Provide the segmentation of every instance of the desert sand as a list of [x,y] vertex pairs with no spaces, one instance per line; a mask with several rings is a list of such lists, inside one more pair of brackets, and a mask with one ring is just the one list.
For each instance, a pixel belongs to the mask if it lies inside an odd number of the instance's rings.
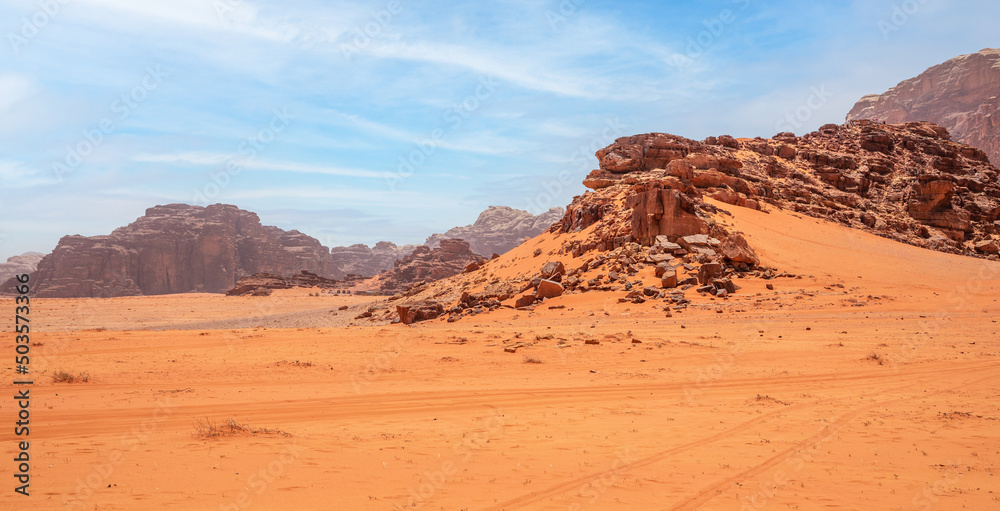
[[[31,390],[32,509],[156,509],[531,510],[1000,509],[1000,341],[998,335],[1000,263],[924,250],[825,222],[776,210],[766,213],[728,206],[727,229],[743,231],[765,264],[796,276],[771,280],[739,279],[741,290],[723,301],[688,291],[692,306],[667,318],[662,302],[617,303],[622,293],[587,292],[555,298],[532,311],[506,309],[449,323],[442,319],[406,326],[353,320],[369,298],[278,292],[268,298],[193,294],[109,299],[42,299],[32,301],[34,385]],[[534,272],[543,260],[530,256],[534,249],[554,250],[561,241],[546,233],[490,263],[495,272]],[[3,473],[13,474],[14,429],[5,426]],[[23,509],[24,496],[0,492],[0,509]],[[84,383],[53,383],[55,371],[89,375]],[[524,344],[513,354],[503,349],[516,341]],[[16,403],[3,400],[6,418]],[[0,301],[13,316],[13,300]],[[220,435],[204,435],[212,424]]]

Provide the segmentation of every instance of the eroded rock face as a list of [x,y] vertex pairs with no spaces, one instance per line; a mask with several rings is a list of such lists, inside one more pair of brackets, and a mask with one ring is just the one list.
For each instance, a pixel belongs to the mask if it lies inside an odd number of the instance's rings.
[[563,216],[563,208],[552,208],[540,215],[533,215],[528,212],[504,206],[491,206],[481,213],[474,224],[451,229],[442,234],[436,233],[427,238],[425,245],[436,249],[444,239],[461,239],[469,243],[472,252],[488,257],[494,254],[502,254],[519,245],[524,239],[533,237],[543,232]]
[[985,150],[994,165],[1000,165],[1000,49],[985,49],[977,53],[960,56],[930,68],[915,78],[905,80],[881,95],[874,94],[863,97],[848,114],[847,119],[880,119],[892,124],[913,121],[930,121],[947,128],[955,140]]
[[[573,232],[597,225],[588,239],[563,248],[575,256],[591,250],[608,251],[634,242],[649,247],[664,239],[672,243],[691,235],[704,234],[724,241],[729,234],[711,220],[712,206],[703,200],[707,196],[731,205],[759,210],[774,206],[823,218],[910,244],[946,252],[982,255],[976,244],[1000,237],[1000,188],[997,171],[982,150],[952,141],[947,129],[929,122],[896,124],[828,125],[801,137],[783,132],[770,139],[734,139],[730,137],[710,137],[701,143],[670,135],[653,134],[622,138],[596,154],[606,167],[593,171],[583,183],[593,190],[573,199],[562,219],[550,228],[555,232]],[[733,239],[726,247],[729,261],[754,265],[758,264],[750,246]]]
[[392,268],[396,261],[405,257],[414,251],[417,245],[410,244],[399,246],[389,241],[380,241],[372,247],[362,244],[358,244],[331,248],[331,255],[335,275],[346,275],[350,274],[368,277],[376,275],[385,270]]
[[331,275],[332,267],[329,251],[315,239],[297,231],[286,231],[270,226],[263,226],[255,213],[220,204],[204,207],[181,204],[171,204],[147,209],[143,217],[104,236],[67,236],[61,239],[55,250],[42,259],[31,278],[39,297],[101,297],[192,292],[225,292],[233,287],[239,278],[259,272],[291,274],[304,269],[319,275]]
[[417,247],[412,253],[400,260],[396,261],[392,269],[380,274],[381,289],[386,292],[394,292],[405,291],[410,287],[421,282],[436,280],[462,273],[469,264],[475,262],[481,264],[487,259],[472,252],[468,243],[463,240],[453,240],[441,240],[438,248],[432,249],[426,245]]

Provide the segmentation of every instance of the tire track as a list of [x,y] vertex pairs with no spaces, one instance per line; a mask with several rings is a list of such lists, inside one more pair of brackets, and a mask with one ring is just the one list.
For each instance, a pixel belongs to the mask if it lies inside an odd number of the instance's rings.
[[[700,491],[695,495],[666,510],[673,511],[683,511],[695,509],[702,504],[712,499],[736,483],[763,473],[793,456],[802,449],[817,444],[824,439],[830,437],[858,415],[873,408],[884,405],[884,402],[878,402],[852,411],[839,417],[835,422],[814,435],[792,446],[762,463]],[[956,386],[931,392],[929,395],[934,395],[952,391],[988,380],[993,380],[996,376],[989,376],[971,382],[967,382]],[[896,401],[908,401],[917,397],[911,397]],[[918,398],[925,399],[928,395],[922,394]],[[912,385],[903,388],[913,387]]]
[[[784,407],[703,439],[678,446],[659,452],[623,467],[592,473],[511,499],[485,509],[492,511],[499,511],[535,502],[544,498],[555,496],[583,485],[590,481],[609,475],[627,472],[653,464],[669,456],[711,443],[748,429],[774,415],[787,413],[801,408],[827,405],[848,399],[854,400],[903,390],[916,386],[925,384],[924,379],[887,390],[875,390],[865,394],[833,398],[825,398],[806,403],[800,403]],[[746,476],[742,473],[699,493],[669,510],[692,509],[691,505],[697,505],[714,497],[716,489],[730,485]],[[745,472],[748,474],[755,470],[762,472],[792,456],[801,446],[809,444],[814,438],[822,436],[824,431],[830,431],[829,425],[820,432],[800,442],[758,466]],[[838,427],[833,433],[859,414],[885,403],[880,401],[845,413],[833,423]],[[948,373],[972,374],[995,368],[997,363],[989,363],[975,369],[959,368],[942,371]],[[996,377],[992,376],[934,392],[934,394],[949,391]],[[931,371],[920,376],[927,376],[937,372]]]

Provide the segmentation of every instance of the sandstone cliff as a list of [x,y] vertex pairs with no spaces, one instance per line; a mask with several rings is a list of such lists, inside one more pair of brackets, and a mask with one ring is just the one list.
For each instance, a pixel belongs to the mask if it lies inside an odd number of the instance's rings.
[[831,124],[800,138],[784,132],[771,139],[737,140],[730,136],[710,137],[703,142],[660,133],[624,137],[596,153],[601,167],[590,174],[583,184],[594,190],[574,199],[563,218],[551,227],[552,232],[574,232],[598,224],[589,239],[564,248],[576,254],[613,249],[634,242],[648,246],[656,243],[659,235],[672,242],[685,235],[708,234],[723,240],[727,234],[708,219],[713,208],[702,199],[707,196],[732,205],[757,209],[780,207],[841,223],[906,243],[942,251],[994,257],[1000,226],[1000,187],[997,182],[998,173],[981,150],[951,141],[946,129],[928,122],[845,127]]
[[960,56],[930,68],[918,76],[901,82],[881,95],[874,94],[863,97],[853,108],[847,116],[847,120],[876,118],[892,123],[915,121],[931,121],[947,128],[955,140],[985,150],[994,165],[1000,165],[1000,49],[985,49],[977,53]]
[[290,275],[304,269],[321,275],[335,277],[329,251],[315,239],[297,231],[285,231],[275,227],[262,225],[257,215],[230,205],[218,204],[204,207],[181,204],[171,204],[147,209],[145,215],[127,226],[116,229],[110,235],[87,237],[75,235],[63,237],[53,252],[42,259],[31,278],[38,297],[84,297],[167,294],[196,291],[209,292],[224,292],[232,288],[240,277],[260,272]]
[[451,229],[444,233],[436,233],[427,238],[425,245],[435,249],[444,239],[461,239],[468,242],[472,252],[488,257],[495,253],[502,254],[517,246],[526,238],[531,238],[543,232],[563,215],[562,208],[552,208],[538,215],[533,215],[529,212],[504,206],[491,206],[481,213],[474,224]]

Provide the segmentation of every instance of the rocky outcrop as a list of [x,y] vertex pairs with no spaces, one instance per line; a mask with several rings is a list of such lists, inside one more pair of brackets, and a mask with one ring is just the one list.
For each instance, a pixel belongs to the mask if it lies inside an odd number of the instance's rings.
[[946,129],[933,123],[896,124],[855,123],[847,126],[827,125],[801,137],[783,132],[772,138],[736,139],[727,136],[711,137],[701,142],[661,133],[624,137],[596,153],[603,167],[592,172],[583,183],[593,190],[573,199],[562,219],[551,227],[552,232],[576,232],[595,225],[587,239],[573,241],[563,248],[575,256],[593,250],[605,251],[635,244],[652,248],[650,258],[664,242],[681,243],[692,236],[703,235],[726,241],[720,248],[711,247],[713,257],[718,249],[729,264],[753,266],[759,263],[745,239],[733,237],[711,219],[715,208],[704,200],[707,196],[734,206],[756,209],[779,207],[830,220],[910,244],[942,251],[972,255],[987,254],[976,246],[1000,236],[1000,188],[997,171],[982,150],[952,141]]
[[332,276],[333,268],[328,249],[315,239],[297,231],[285,231],[275,227],[261,225],[257,214],[229,205],[218,204],[204,207],[181,204],[171,204],[147,209],[145,215],[127,226],[116,229],[110,235],[87,237],[75,235],[63,237],[53,252],[43,258],[31,278],[38,297],[102,297],[136,295],[151,295],[188,292],[227,292],[241,277],[261,272],[289,275],[304,269],[319,275]]
[[[446,233],[434,233],[426,239],[425,245],[431,249],[438,248],[442,240],[453,239],[461,239],[468,242],[473,253],[489,257],[493,254],[502,254],[519,245],[524,239],[533,237],[543,232],[562,216],[562,208],[552,208],[546,212],[538,215],[532,215],[528,212],[503,206],[491,206],[481,213],[474,224],[450,229]],[[340,275],[354,274],[370,277],[393,268],[395,262],[411,254],[419,245],[410,244],[399,246],[387,241],[382,241],[371,247],[361,244],[342,247],[333,247],[331,251],[335,273]]]
[[258,273],[239,279],[234,288],[225,293],[229,296],[269,296],[274,289],[311,288],[317,288],[322,290],[348,293],[346,288],[357,282],[357,279],[345,281],[325,278],[306,270],[301,270],[300,272],[289,277],[268,273]]
[[475,254],[471,251],[469,243],[463,240],[453,240],[441,240],[438,248],[432,249],[426,245],[417,247],[412,253],[395,263],[392,269],[379,275],[379,281],[383,292],[397,292],[404,291],[415,285],[452,276],[463,272],[469,264],[474,262],[480,264],[487,260],[483,257]]
[[28,252],[20,255],[9,257],[6,262],[0,265],[0,283],[3,283],[17,275],[33,273],[44,255],[37,252]]
[[388,241],[380,241],[372,247],[362,244],[358,244],[331,248],[331,255],[333,263],[334,274],[344,275],[352,274],[370,277],[393,267],[394,263],[410,254],[418,245],[409,244],[400,246]]
[[438,247],[441,241],[447,239],[462,239],[469,243],[472,252],[488,257],[495,253],[502,254],[519,245],[524,239],[533,237],[543,232],[562,216],[562,208],[551,208],[547,212],[537,215],[532,215],[528,212],[504,206],[491,206],[481,213],[474,224],[451,229],[442,234],[436,233],[427,238],[425,245],[434,248]]
[[985,150],[994,165],[1000,165],[1000,49],[985,49],[977,53],[960,56],[930,68],[918,76],[901,82],[881,95],[873,94],[861,98],[847,116],[847,120],[864,119],[877,119],[892,123],[915,121],[930,121],[946,127],[955,140]]
[[397,313],[399,317],[399,322],[407,325],[421,321],[434,319],[440,316],[444,313],[444,306],[439,302],[431,300],[425,300],[416,303],[405,305],[396,305]]

